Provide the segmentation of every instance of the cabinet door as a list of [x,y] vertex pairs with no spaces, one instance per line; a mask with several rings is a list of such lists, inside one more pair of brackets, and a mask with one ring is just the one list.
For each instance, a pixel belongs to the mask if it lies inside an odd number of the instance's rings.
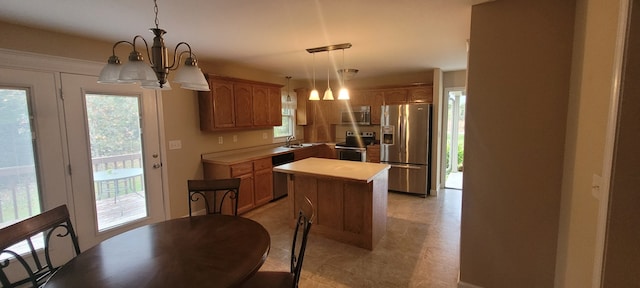
[[409,102],[416,103],[433,103],[433,86],[421,86],[419,87],[410,88],[409,90]]
[[246,175],[236,176],[241,179],[238,200],[238,214],[241,214],[250,210],[254,208],[254,179],[252,174],[244,174]]
[[255,203],[256,207],[267,203],[273,199],[273,178],[272,171],[269,167],[269,169],[256,170],[254,174],[254,183]]
[[211,81],[211,90],[213,106],[212,114],[213,112],[214,128],[231,128],[235,127],[235,103],[233,93],[233,83],[226,81],[216,81]]
[[254,84],[253,89],[253,126],[269,126],[269,92],[267,87],[263,86],[255,86]]
[[248,84],[240,83],[235,83],[233,86],[234,90],[235,104],[235,127],[249,127],[253,125],[252,92],[252,86]]
[[362,91],[358,91],[351,89],[349,95],[350,93],[350,98],[348,101],[349,105],[354,106],[356,106],[369,105],[366,100],[366,92]]
[[300,88],[295,90],[297,96],[296,123],[298,125],[306,125],[313,124],[312,117],[313,119],[312,109],[308,109],[309,104],[308,103],[309,90],[304,88]]
[[269,90],[269,126],[282,126],[282,101],[281,90],[276,87],[270,87]]
[[371,103],[371,124],[374,125],[380,125],[381,121],[380,122],[381,116],[381,106],[384,105],[384,92],[380,91],[371,91],[370,99]]
[[384,91],[384,103],[388,105],[389,104],[406,104],[408,99],[408,90],[406,89],[391,89],[393,90],[388,90]]

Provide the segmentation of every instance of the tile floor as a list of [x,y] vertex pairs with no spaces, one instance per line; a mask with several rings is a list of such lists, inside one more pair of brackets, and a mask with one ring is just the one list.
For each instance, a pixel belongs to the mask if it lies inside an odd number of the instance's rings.
[[[387,233],[372,251],[334,241],[314,234],[312,226],[299,287],[456,287],[458,277],[461,198],[461,191],[448,189],[435,197],[422,198],[406,194],[389,193]],[[242,215],[260,222],[265,226],[271,235],[272,245],[268,258],[261,270],[289,270],[291,240],[293,231],[287,224],[288,198],[284,198]]]

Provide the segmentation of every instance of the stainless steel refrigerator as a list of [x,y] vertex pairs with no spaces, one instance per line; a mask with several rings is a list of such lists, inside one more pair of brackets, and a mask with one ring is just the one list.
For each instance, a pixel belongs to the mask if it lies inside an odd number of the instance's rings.
[[388,105],[382,105],[380,142],[381,146],[381,163],[390,164],[388,190],[417,194],[424,196],[429,195],[430,191],[431,130],[432,104],[418,103],[416,104]]

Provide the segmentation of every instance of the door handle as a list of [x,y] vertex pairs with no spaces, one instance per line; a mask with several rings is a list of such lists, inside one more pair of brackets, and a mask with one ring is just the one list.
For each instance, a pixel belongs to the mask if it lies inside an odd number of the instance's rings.
[[412,169],[419,170],[420,168],[419,166],[411,165],[389,165],[393,168],[408,169]]

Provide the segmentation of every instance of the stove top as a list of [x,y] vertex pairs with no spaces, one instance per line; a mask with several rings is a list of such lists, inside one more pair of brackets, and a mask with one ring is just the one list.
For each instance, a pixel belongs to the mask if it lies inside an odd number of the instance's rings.
[[347,131],[346,133],[345,142],[336,143],[336,147],[349,147],[364,148],[368,145],[375,143],[375,132],[361,132],[357,133],[352,131]]

